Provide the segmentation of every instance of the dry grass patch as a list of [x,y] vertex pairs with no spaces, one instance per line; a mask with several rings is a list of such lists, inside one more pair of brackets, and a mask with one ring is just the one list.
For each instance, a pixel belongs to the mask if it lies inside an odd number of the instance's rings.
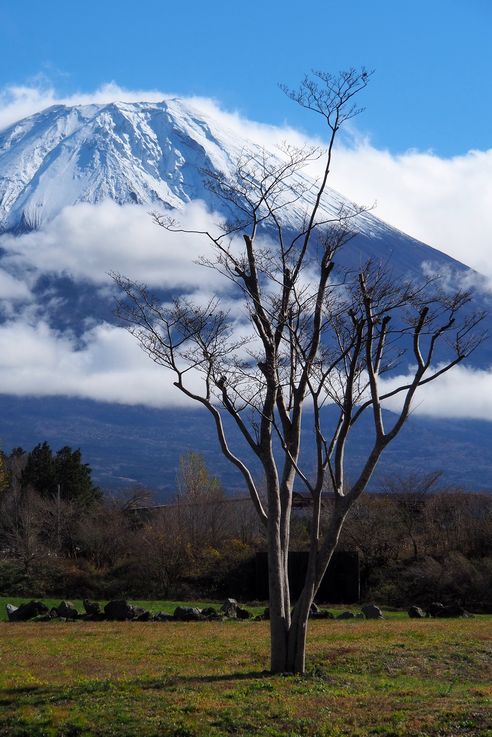
[[218,737],[225,735],[263,737],[364,737],[371,735],[395,737],[492,737],[491,686],[492,631],[489,617],[468,620],[356,622],[315,621],[311,624],[309,642],[310,671],[307,677],[272,677],[264,672],[268,666],[268,624],[263,622],[145,623],[50,623],[0,624],[1,662],[0,677],[0,736],[17,737]]

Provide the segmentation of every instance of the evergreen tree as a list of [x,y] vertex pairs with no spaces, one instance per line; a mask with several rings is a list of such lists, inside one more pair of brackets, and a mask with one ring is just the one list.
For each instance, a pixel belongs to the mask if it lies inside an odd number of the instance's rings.
[[22,486],[25,490],[29,487],[34,488],[41,496],[52,497],[56,496],[60,486],[60,498],[65,500],[78,502],[83,506],[88,506],[101,498],[101,492],[92,482],[90,465],[82,462],[81,451],[78,449],[74,451],[68,446],[61,448],[55,455],[46,441],[39,444],[29,453],[26,465],[22,475]]
[[42,496],[53,496],[56,492],[56,481],[52,450],[46,441],[37,445],[28,455],[27,462],[21,477],[21,484],[23,489],[30,487],[34,489]]
[[92,471],[88,463],[83,463],[80,448],[73,451],[70,447],[66,446],[58,451],[54,457],[54,467],[60,488],[61,498],[72,501],[77,501],[86,506],[88,506],[101,498],[101,491],[92,483]]

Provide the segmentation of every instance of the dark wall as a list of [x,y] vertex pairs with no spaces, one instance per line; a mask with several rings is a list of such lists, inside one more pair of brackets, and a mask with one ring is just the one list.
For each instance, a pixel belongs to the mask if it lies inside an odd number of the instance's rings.
[[[339,551],[334,553],[316,597],[318,603],[354,603],[360,600],[360,566],[359,553],[355,551]],[[292,600],[295,601],[301,592],[307,566],[308,552],[289,552],[289,580]],[[255,598],[259,600],[268,600],[268,561],[266,552],[256,553],[256,562]]]

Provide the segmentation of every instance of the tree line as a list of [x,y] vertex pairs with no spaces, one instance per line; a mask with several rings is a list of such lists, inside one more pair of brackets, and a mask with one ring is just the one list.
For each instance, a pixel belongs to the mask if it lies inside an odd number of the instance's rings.
[[[0,457],[0,593],[11,595],[55,595],[75,597],[190,598],[249,594],[250,578],[255,553],[266,549],[265,532],[249,499],[229,496],[199,453],[187,452],[181,458],[176,480],[176,494],[166,505],[160,505],[150,491],[138,487],[115,495],[102,491],[94,484],[90,467],[83,462],[80,451],[65,447],[54,453],[45,441],[29,452],[18,449]],[[467,493],[442,485],[439,473],[419,474],[400,478],[394,477],[381,481],[381,493],[367,495],[356,504],[347,519],[338,548],[359,551],[361,557],[362,595],[382,604],[405,607],[414,602],[424,604],[434,600],[456,601],[471,609],[492,610],[492,495]],[[293,516],[290,550],[309,549],[311,517],[302,506]],[[326,493],[321,524],[329,524],[330,495]]]

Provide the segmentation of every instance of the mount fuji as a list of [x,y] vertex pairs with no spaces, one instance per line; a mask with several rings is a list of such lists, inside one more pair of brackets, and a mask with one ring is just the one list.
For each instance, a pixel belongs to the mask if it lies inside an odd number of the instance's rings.
[[213,121],[199,115],[177,98],[161,103],[112,103],[105,105],[86,105],[75,107],[55,106],[15,124],[0,135],[0,228],[16,232],[40,228],[67,206],[84,202],[94,204],[110,199],[119,204],[140,204],[180,209],[184,203],[198,199],[211,203],[200,167],[228,171],[240,148],[231,131],[212,131]]
[[[120,372],[130,350],[112,316],[113,294],[106,274],[110,269],[144,277],[165,290],[217,288],[189,265],[196,256],[186,240],[164,255],[161,246],[149,245],[163,236],[158,227],[147,236],[148,211],[210,219],[229,219],[235,212],[207,186],[207,171],[230,177],[243,151],[260,151],[259,143],[240,139],[234,127],[193,101],[169,98],[159,102],[93,104],[76,106],[57,105],[21,120],[0,132],[0,287],[3,293],[0,330],[0,376],[3,410],[0,417],[0,442],[4,449],[20,445],[29,446],[46,439],[55,447],[66,444],[80,446],[100,483],[113,487],[133,482],[171,491],[179,454],[188,447],[204,451],[228,487],[238,487],[240,481],[216,452],[213,427],[199,410],[156,399],[162,379],[152,372],[153,392],[145,393],[141,363],[131,365],[127,375]],[[492,437],[492,423],[463,416],[451,419],[414,416],[385,463],[384,473],[413,471],[418,467],[444,468],[450,481],[475,488],[492,488],[492,462],[487,453]],[[473,270],[379,220],[372,212],[363,212],[351,221],[355,236],[341,254],[344,265],[357,266],[371,258],[387,264],[394,276],[421,279],[432,273],[454,283],[469,285],[481,282]],[[352,205],[338,191],[327,190],[322,208],[331,216]],[[492,364],[491,346],[485,343],[473,357],[473,366],[484,371]],[[287,217],[292,228],[299,222],[305,202],[292,207]],[[487,307],[487,296],[477,292],[476,307]],[[354,463],[363,451],[364,441],[354,447]],[[308,174],[306,181],[306,198],[310,198]]]
[[[138,204],[154,210],[178,210],[188,203],[201,200],[211,212],[234,215],[207,185],[209,171],[232,175],[238,159],[244,151],[259,152],[261,147],[252,140],[238,140],[236,132],[215,120],[188,101],[173,98],[159,103],[111,103],[106,105],[56,106],[18,122],[0,133],[0,232],[22,233],[43,228],[67,207],[82,203],[97,204],[110,200],[120,205]],[[384,261],[390,258],[398,271],[422,275],[422,262],[432,262],[438,268],[465,270],[463,265],[439,251],[423,244],[384,223],[367,211],[351,222],[359,236],[344,257],[356,261],[373,256]],[[353,205],[335,190],[327,188],[323,209],[334,217],[344,207]],[[294,227],[303,215],[306,202],[291,207],[291,220]],[[305,177],[307,191],[311,182]]]

